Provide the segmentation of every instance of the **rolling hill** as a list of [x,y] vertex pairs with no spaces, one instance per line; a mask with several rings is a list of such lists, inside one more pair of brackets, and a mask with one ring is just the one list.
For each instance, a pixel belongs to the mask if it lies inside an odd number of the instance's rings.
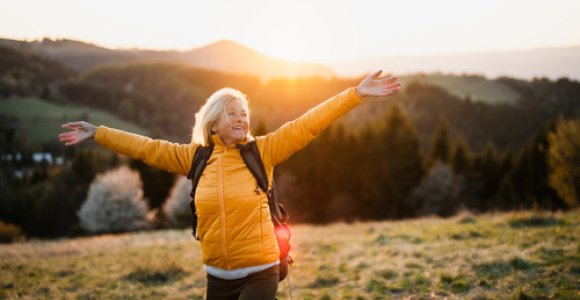
[[568,77],[576,80],[580,79],[580,46],[512,51],[504,51],[480,53],[470,53],[447,55],[415,56],[389,56],[366,59],[361,59],[339,62],[327,62],[336,72],[340,76],[352,76],[356,74],[362,74],[380,68],[399,74],[407,74],[420,72],[427,73],[441,72],[451,74],[476,74],[493,78],[503,76],[515,77],[529,80],[535,77],[547,77],[551,79],[556,79],[562,77]]
[[40,41],[33,41],[29,42],[5,39],[0,39],[0,46],[9,47],[54,59],[80,72],[84,72],[99,66],[123,63],[148,62],[165,62],[183,64],[195,67],[235,74],[248,74],[258,76],[266,80],[279,77],[286,77],[290,78],[318,76],[328,78],[335,75],[331,69],[321,64],[295,62],[279,59],[274,59],[233,41],[224,40],[202,47],[186,51],[158,51],[138,49],[126,49],[114,50],[83,42],[70,40],[56,40],[44,39]]
[[45,39],[38,41],[20,41],[0,38],[0,46],[13,48],[25,53],[30,53],[54,59],[79,72],[85,72],[100,66],[117,64],[162,62],[178,64],[232,74],[247,74],[257,76],[264,80],[283,77],[290,78],[311,77],[316,76],[328,79],[336,74],[345,77],[357,77],[379,68],[413,80],[436,85],[461,98],[469,96],[472,100],[493,103],[512,103],[520,97],[517,92],[508,86],[489,78],[504,76],[527,79],[544,76],[554,79],[565,76],[575,79],[580,79],[580,47],[571,47],[483,53],[425,56],[396,56],[338,62],[327,62],[328,66],[321,64],[293,62],[269,57],[234,41],[223,40],[198,48],[187,51],[157,51],[142,49],[110,49],[87,43],[71,40],[57,40]]
[[323,63],[305,63],[271,58],[234,41],[223,40],[201,47],[185,51],[157,51],[142,49],[110,49],[88,43],[66,39],[56,40],[46,39],[35,41],[20,41],[0,38],[0,46],[11,47],[53,58],[76,70],[83,72],[100,65],[137,62],[166,62],[177,63],[229,73],[256,75],[266,80],[279,77],[303,77],[320,76],[326,78],[337,75],[343,77],[356,77],[380,68],[398,74],[429,73],[437,72],[456,75],[475,74],[493,78],[503,76],[530,79],[537,77],[547,77],[553,79],[564,77],[580,80],[580,46],[546,48],[525,50],[421,56],[390,56],[340,61],[327,61]]

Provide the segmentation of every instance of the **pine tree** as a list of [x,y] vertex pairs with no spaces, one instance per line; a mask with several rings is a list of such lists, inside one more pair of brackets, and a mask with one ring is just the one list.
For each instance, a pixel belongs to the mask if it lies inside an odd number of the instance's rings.
[[94,158],[95,155],[93,151],[89,149],[84,148],[77,151],[73,159],[71,168],[72,170],[80,181],[80,182],[88,184],[93,180],[97,172],[97,165]]
[[381,141],[378,129],[370,123],[357,135],[350,150],[350,159],[352,163],[349,177],[351,182],[350,187],[350,194],[356,201],[354,206],[357,214],[360,218],[367,219],[382,219],[386,217],[387,203],[385,196],[381,191],[385,188],[381,186],[384,179],[379,181],[380,176],[385,176],[378,163],[384,157],[379,153],[378,145]]
[[547,160],[548,138],[548,127],[537,132],[529,144],[525,146],[517,156],[510,174],[510,179],[517,198],[517,204],[519,208],[530,208],[536,206],[553,209],[560,208],[566,208],[567,206],[550,185],[548,181],[548,164]]
[[481,195],[487,204],[486,205],[485,209],[490,209],[492,205],[489,203],[494,195],[495,196],[499,189],[501,182],[500,165],[500,161],[496,150],[494,146],[491,142],[488,142],[482,154],[481,167],[480,171],[481,177]]
[[534,191],[532,186],[537,183],[533,179],[535,173],[534,166],[531,161],[531,157],[532,147],[528,145],[522,149],[516,157],[512,171],[509,177],[510,184],[516,196],[515,202],[513,206],[519,208],[530,208],[532,205]]
[[434,136],[433,141],[431,147],[431,152],[430,157],[432,163],[438,160],[446,164],[449,160],[450,152],[450,148],[449,133],[447,121],[445,117],[442,117],[439,122],[438,127]]
[[511,148],[508,148],[504,153],[501,158],[501,162],[500,171],[502,175],[502,177],[507,175],[512,171],[514,164],[514,157]]
[[453,148],[450,161],[453,171],[457,174],[465,174],[468,170],[470,166],[470,155],[468,147],[464,139],[460,137],[456,141]]
[[380,173],[377,178],[383,198],[378,201],[386,201],[387,210],[384,217],[395,218],[400,218],[413,214],[405,208],[403,201],[415,186],[418,185],[424,173],[423,164],[418,137],[416,132],[409,119],[401,110],[398,106],[393,106],[387,115],[385,128],[378,134],[378,155],[370,157],[371,160],[377,159],[376,165],[379,167]]

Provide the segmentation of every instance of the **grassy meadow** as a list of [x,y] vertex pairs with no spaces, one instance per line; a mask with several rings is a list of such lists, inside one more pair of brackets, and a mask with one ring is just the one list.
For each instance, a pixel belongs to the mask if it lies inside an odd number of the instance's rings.
[[[289,299],[291,282],[292,299],[567,299],[580,298],[580,212],[576,211],[556,214],[525,212],[476,216],[465,214],[449,219],[429,218],[392,222],[339,223],[325,226],[293,225],[293,249],[291,253],[295,260],[288,279],[280,284],[278,299]],[[189,230],[167,230],[47,241],[33,241],[0,246],[0,299],[202,299],[206,282],[201,261],[199,244],[191,238]]]
[[58,104],[35,98],[10,98],[0,101],[0,111],[8,117],[15,118],[14,124],[23,135],[30,141],[40,143],[50,141],[58,141],[58,134],[63,131],[61,124],[71,121],[85,120],[96,125],[105,124],[110,127],[122,129],[132,132],[146,135],[147,131],[110,113],[100,110],[83,106]]

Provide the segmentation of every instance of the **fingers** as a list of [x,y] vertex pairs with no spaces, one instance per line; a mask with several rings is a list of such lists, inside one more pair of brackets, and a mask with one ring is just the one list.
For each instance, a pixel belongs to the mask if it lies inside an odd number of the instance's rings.
[[73,133],[63,133],[59,135],[59,139],[62,141],[69,141],[74,140],[76,139],[76,135]]
[[382,70],[380,70],[376,72],[367,76],[361,83],[360,85],[366,85],[374,80],[379,77],[382,72]]
[[401,83],[399,82],[395,82],[395,83],[379,86],[377,87],[375,96],[387,96],[397,92],[400,91],[401,87],[400,89]]
[[69,146],[78,143],[78,139],[76,135],[75,134],[71,132],[66,132],[68,133],[63,133],[59,135],[59,139],[60,141],[65,143],[65,146]]
[[389,95],[396,92],[400,91],[401,87],[401,83],[399,82],[397,77],[390,77],[388,78],[387,78],[382,82],[383,92]]
[[387,84],[391,84],[397,82],[398,82],[398,77],[392,76],[387,78],[381,79],[381,83],[386,85]]
[[393,89],[400,88],[401,84],[400,82],[396,82],[392,84],[387,84],[383,86],[384,88],[389,89]]
[[67,122],[69,123],[62,124],[61,127],[64,128],[73,129],[71,130],[81,129],[83,128],[82,123],[83,122]]
[[61,127],[65,128],[74,129],[80,129],[87,130],[91,128],[96,127],[92,124],[84,121],[72,121],[74,122],[69,122],[61,125]]
[[73,136],[74,133],[70,132],[67,132],[59,134],[59,138],[61,139],[66,138],[71,138],[69,137]]
[[400,84],[396,84],[398,85],[394,85],[389,87],[384,90],[392,92],[394,92],[392,93],[400,91],[401,87],[400,89]]
[[382,87],[380,91],[377,95],[378,96],[388,96],[395,93],[400,91],[401,87],[400,89],[401,84],[398,82],[390,85],[382,86]]
[[387,96],[395,93],[399,91],[400,90],[396,89],[394,90],[386,90],[384,91],[380,94],[377,96]]
[[382,70],[380,70],[368,76],[367,78],[370,77],[371,79],[375,79],[379,77],[382,72]]
[[394,76],[392,76],[385,78],[380,79],[378,78],[382,72],[382,70],[380,70],[366,77],[363,81],[361,85],[375,84],[382,85],[392,85],[398,83],[398,77]]

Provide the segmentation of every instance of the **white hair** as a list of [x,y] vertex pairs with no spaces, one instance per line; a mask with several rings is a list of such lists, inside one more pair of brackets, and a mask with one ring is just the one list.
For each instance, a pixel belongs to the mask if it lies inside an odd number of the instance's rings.
[[[195,124],[192,131],[192,142],[198,144],[205,146],[207,146],[211,143],[212,127],[218,119],[222,112],[226,118],[225,111],[226,107],[232,100],[240,100],[245,110],[249,113],[249,107],[246,95],[236,89],[230,88],[222,88],[211,95],[206,102],[195,115]],[[251,137],[248,131],[248,140]]]

